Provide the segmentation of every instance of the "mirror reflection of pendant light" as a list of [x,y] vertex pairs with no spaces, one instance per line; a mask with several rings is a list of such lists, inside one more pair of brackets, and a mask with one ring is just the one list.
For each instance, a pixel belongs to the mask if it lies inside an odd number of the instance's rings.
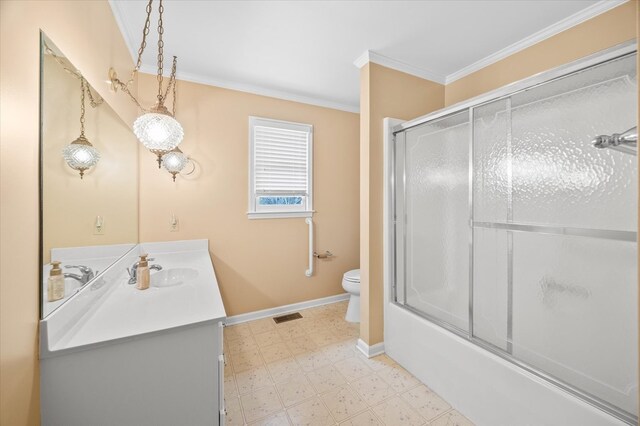
[[189,158],[180,150],[181,149],[177,147],[162,156],[162,165],[168,172],[172,174],[173,180],[175,182],[177,174],[181,172],[189,162]]
[[[175,118],[176,92],[176,83],[175,79],[177,63],[177,57],[173,56],[173,63],[170,77],[167,87],[163,90],[163,49],[164,43],[162,38],[164,30],[162,20],[164,8],[161,0],[159,0],[158,39],[157,71],[158,91],[156,104],[147,111],[140,104],[130,91],[130,87],[134,81],[134,77],[141,67],[142,55],[146,46],[146,40],[150,27],[150,18],[153,0],[149,0],[146,9],[146,18],[142,42],[138,52],[138,59],[129,81],[125,83],[119,80],[115,71],[110,68],[109,75],[113,91],[119,88],[129,95],[132,100],[145,112],[134,121],[133,128],[135,135],[144,146],[157,156],[158,167],[161,167],[163,155],[177,147],[182,141],[184,134],[182,127]],[[171,113],[164,104],[171,88],[173,90],[172,95],[173,101]]]
[[64,158],[67,164],[73,169],[79,171],[80,177],[82,179],[86,170],[96,165],[100,158],[100,154],[96,148],[88,141],[84,134],[85,112],[85,85],[87,91],[90,90],[86,81],[83,77],[80,77],[81,85],[81,103],[80,126],[80,136],[70,144],[65,147],[62,152]]

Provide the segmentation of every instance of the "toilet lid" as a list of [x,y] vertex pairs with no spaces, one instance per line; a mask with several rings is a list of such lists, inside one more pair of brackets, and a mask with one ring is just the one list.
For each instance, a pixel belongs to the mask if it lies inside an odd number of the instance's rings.
[[351,270],[345,273],[344,276],[344,280],[352,282],[360,282],[360,270],[358,269],[354,269],[356,270]]

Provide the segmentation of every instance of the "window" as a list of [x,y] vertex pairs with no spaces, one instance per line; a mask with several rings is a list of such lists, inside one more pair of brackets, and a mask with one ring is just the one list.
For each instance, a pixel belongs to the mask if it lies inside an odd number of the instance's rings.
[[254,117],[249,117],[249,150],[250,154],[249,199],[249,218],[309,217],[313,214],[312,201],[312,146],[313,126],[306,124],[294,123]]

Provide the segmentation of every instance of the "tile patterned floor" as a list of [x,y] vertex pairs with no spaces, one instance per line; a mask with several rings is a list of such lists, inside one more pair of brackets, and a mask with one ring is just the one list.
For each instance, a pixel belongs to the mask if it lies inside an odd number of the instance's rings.
[[347,425],[360,426],[365,425],[410,426],[414,425],[457,426],[472,426],[471,422],[456,411],[445,401],[384,354],[369,360],[355,349],[360,326],[344,321],[347,301],[301,311],[303,318],[279,324],[269,318],[227,327],[225,331],[225,351],[227,359],[225,370],[225,399],[228,425]]

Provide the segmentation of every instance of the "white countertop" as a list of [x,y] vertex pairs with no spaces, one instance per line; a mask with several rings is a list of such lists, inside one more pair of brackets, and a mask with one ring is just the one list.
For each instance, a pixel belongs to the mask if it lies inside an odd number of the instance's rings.
[[[43,266],[43,281],[42,285],[43,313],[45,317],[62,305],[81,288],[81,283],[71,278],[65,278],[65,290],[63,299],[52,301],[48,301],[48,280],[52,266],[50,263]],[[61,260],[64,273],[68,272],[73,273],[80,273],[75,269],[67,269],[64,267],[70,264],[89,266],[97,275],[118,260],[121,256],[115,257],[98,257],[68,258],[70,259],[55,258],[55,260]]]
[[[163,243],[144,243],[139,245],[139,249],[117,262],[108,269],[100,285],[92,289],[90,284],[66,304],[41,322],[41,357],[51,356],[71,350],[79,350],[120,340],[211,321],[217,321],[226,317],[225,311],[210,257],[206,240]],[[141,291],[128,284],[129,278],[125,268],[131,266],[139,253],[148,253],[154,260],[149,265],[158,264],[162,266],[162,271],[151,271],[151,288]],[[158,278],[172,276],[172,281],[162,281]]]

